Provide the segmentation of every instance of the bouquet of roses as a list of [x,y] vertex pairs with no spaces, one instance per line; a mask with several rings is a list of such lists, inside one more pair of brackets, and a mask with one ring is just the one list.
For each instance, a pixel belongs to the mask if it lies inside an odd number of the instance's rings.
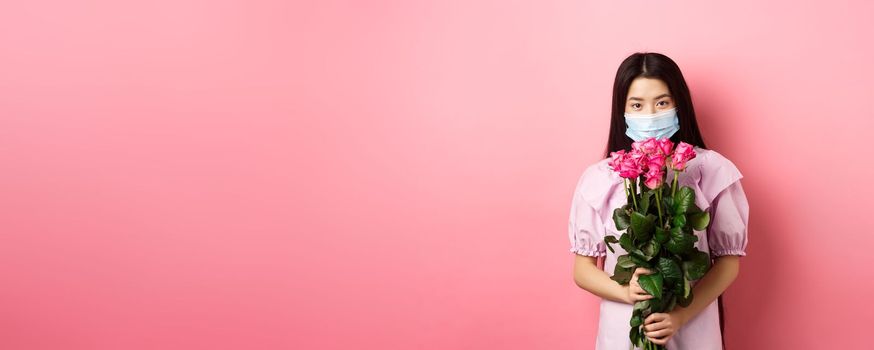
[[[677,305],[687,307],[693,299],[690,281],[701,279],[710,267],[709,255],[693,246],[698,239],[692,230],[704,230],[710,222],[710,214],[695,206],[695,193],[692,188],[685,186],[677,188],[679,174],[685,170],[687,162],[696,156],[692,146],[682,141],[675,147],[668,138],[658,139],[650,138],[633,143],[631,151],[611,152],[610,168],[624,178],[627,203],[613,211],[613,217],[617,231],[625,231],[618,239],[612,235],[607,235],[604,240],[609,249],[615,253],[611,243],[618,243],[628,253],[618,257],[612,279],[623,285],[628,285],[636,268],[642,267],[656,272],[639,275],[638,282],[643,289],[654,297],[636,302],[633,307],[630,336],[633,345],[646,349],[665,349],[665,347],[651,342],[642,333],[643,320],[651,313],[668,313]],[[667,171],[675,172],[670,188],[665,184]]]

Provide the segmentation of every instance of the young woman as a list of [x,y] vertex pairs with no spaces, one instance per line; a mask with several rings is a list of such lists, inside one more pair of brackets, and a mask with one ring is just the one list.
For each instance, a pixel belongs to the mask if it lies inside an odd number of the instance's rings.
[[[596,345],[597,350],[628,349],[632,346],[629,335],[633,304],[637,301],[653,298],[637,284],[638,275],[653,272],[639,267],[628,285],[621,285],[611,279],[619,255],[627,254],[620,246],[614,244],[615,254],[607,250],[604,241],[605,234],[620,237],[612,218],[612,210],[625,204],[626,198],[623,179],[608,167],[609,153],[623,149],[630,150],[632,142],[652,137],[661,138],[667,137],[676,144],[682,141],[693,145],[697,156],[687,163],[687,169],[679,175],[679,185],[694,188],[697,207],[710,212],[711,222],[705,231],[694,231],[699,238],[696,248],[709,254],[713,264],[705,276],[693,283],[693,302],[686,307],[677,306],[672,312],[651,314],[644,321],[644,335],[654,343],[666,345],[669,350],[700,350],[723,349],[723,312],[721,295],[738,275],[740,257],[744,256],[747,244],[748,203],[740,181],[743,176],[734,164],[720,153],[706,148],[699,130],[688,87],[677,64],[665,55],[654,53],[635,53],[622,61],[615,78],[613,92],[612,115],[605,158],[588,166],[578,180],[571,206],[569,229],[571,252],[575,253],[574,280],[579,287],[601,297],[599,327]],[[666,183],[673,181],[673,172],[668,171]],[[600,269],[597,262],[604,257]]]

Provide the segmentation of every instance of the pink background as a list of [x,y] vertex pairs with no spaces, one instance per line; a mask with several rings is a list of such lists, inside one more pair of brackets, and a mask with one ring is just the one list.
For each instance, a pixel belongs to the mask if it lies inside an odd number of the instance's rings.
[[869,343],[872,247],[870,135],[874,126],[871,101],[874,76],[874,4],[841,2],[561,1],[311,1],[157,1],[28,1],[8,2],[0,14],[0,282],[0,349],[593,349],[598,298],[575,286],[566,228],[573,185],[585,167],[598,159],[606,141],[613,74],[623,58],[636,51],[660,51],[678,61],[691,88],[706,141],[740,167],[751,207],[749,256],[743,259],[740,276],[726,293],[727,343],[730,349],[849,348]]

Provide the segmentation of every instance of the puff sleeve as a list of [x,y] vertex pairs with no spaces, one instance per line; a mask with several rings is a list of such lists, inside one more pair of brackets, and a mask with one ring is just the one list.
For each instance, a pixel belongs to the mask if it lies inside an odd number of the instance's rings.
[[728,255],[746,256],[746,249],[748,242],[748,227],[749,207],[747,199],[740,180],[738,179],[717,195],[711,207],[711,224],[708,229],[708,240],[712,257]]
[[570,251],[576,254],[586,256],[599,257],[606,256],[606,245],[603,241],[605,232],[605,228],[596,210],[588,203],[584,199],[581,191],[584,189],[585,181],[579,181],[573,195],[568,226],[568,234],[571,246]]
[[718,152],[710,150],[706,155],[706,159],[702,164],[701,188],[711,206],[706,210],[710,213],[711,221],[707,228],[707,238],[711,257],[729,255],[746,256],[746,248],[748,241],[748,228],[749,205],[741,181],[743,175],[733,162]]

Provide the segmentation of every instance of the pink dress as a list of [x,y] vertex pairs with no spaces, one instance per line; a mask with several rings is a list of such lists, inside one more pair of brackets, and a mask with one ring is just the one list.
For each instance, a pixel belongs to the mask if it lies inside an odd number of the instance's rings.
[[[748,240],[747,231],[749,207],[740,180],[743,176],[732,162],[718,152],[695,146],[696,157],[687,163],[687,169],[679,175],[679,185],[692,187],[696,194],[696,203],[699,208],[710,212],[711,222],[706,231],[694,231],[699,238],[695,245],[697,249],[708,252],[711,257],[727,255],[744,256]],[[605,257],[604,268],[608,275],[613,275],[617,257],[626,253],[618,244],[611,244],[616,253],[609,252],[603,240],[606,233],[618,237],[622,234],[616,230],[612,217],[612,210],[625,204],[626,198],[623,179],[610,169],[605,158],[587,168],[580,177],[573,196],[569,222],[569,236],[572,253],[586,256]],[[676,332],[666,345],[669,350],[714,350],[722,348],[717,301],[715,300]],[[599,327],[595,350],[623,350],[632,348],[629,336],[632,305],[601,299]],[[669,184],[673,179],[673,172],[669,171],[667,178]]]

